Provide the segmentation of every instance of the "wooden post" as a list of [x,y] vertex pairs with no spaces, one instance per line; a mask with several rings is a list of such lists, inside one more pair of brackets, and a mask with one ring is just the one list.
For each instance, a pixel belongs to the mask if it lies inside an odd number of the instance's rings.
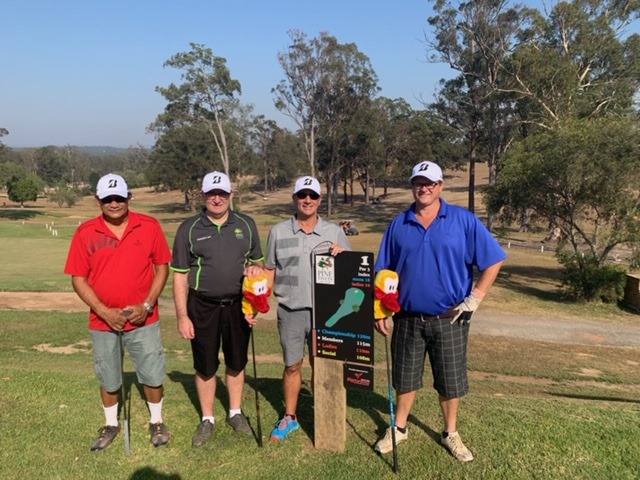
[[340,452],[345,451],[346,439],[346,391],[343,381],[343,362],[319,357],[314,357],[314,414],[315,432],[314,445],[318,449]]

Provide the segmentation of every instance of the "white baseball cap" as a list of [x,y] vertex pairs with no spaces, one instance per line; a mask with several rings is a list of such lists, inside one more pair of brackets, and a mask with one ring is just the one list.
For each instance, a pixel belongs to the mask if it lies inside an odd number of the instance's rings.
[[231,185],[229,178],[225,173],[215,171],[207,174],[204,176],[202,184],[202,192],[207,193],[213,190],[221,190],[227,193],[231,193],[232,190]]
[[129,194],[128,187],[124,179],[119,175],[111,173],[100,178],[96,187],[96,194],[99,199],[103,199],[110,196],[115,195],[125,198],[128,198]]
[[426,178],[434,182],[438,182],[443,181],[443,176],[441,168],[436,164],[432,162],[428,161],[423,161],[414,166],[412,170],[412,175],[409,181],[411,181],[416,177],[421,176]]
[[302,190],[311,190],[321,196],[321,187],[319,182],[316,178],[309,176],[304,176],[297,179],[294,186],[293,195]]

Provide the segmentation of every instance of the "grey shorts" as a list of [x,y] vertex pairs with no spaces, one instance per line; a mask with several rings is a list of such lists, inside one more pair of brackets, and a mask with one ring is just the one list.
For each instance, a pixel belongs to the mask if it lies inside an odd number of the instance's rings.
[[450,324],[450,319],[432,320],[423,320],[421,318],[409,317],[394,320],[394,326],[391,343],[393,366],[393,386],[400,392],[414,391],[422,388],[426,355],[429,355],[433,380],[433,387],[441,396],[449,398],[458,398],[463,396],[468,392],[467,361],[467,347],[469,327],[469,322]]
[[277,309],[277,313],[278,327],[285,366],[291,366],[296,364],[304,358],[305,343],[306,344],[311,352],[311,309],[291,310],[279,305]]
[[[152,387],[158,387],[162,385],[165,379],[166,363],[165,353],[161,342],[160,323],[156,322],[150,325],[122,333],[123,348],[127,350],[134,364],[139,383]],[[122,358],[120,350],[120,333],[109,331],[100,331],[90,330],[93,344],[94,369],[101,386],[108,392],[115,392],[122,386]]]

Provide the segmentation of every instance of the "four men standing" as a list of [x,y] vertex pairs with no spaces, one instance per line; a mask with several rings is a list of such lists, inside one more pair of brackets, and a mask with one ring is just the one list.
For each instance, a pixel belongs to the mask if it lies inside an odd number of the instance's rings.
[[[322,198],[319,180],[308,176],[298,178],[293,189],[294,215],[270,229],[265,265],[255,222],[248,216],[231,210],[233,192],[227,174],[212,171],[203,178],[202,193],[205,206],[201,213],[182,222],[176,234],[171,263],[174,298],[179,334],[191,342],[196,386],[202,417],[191,443],[196,447],[205,444],[217,427],[214,410],[219,351],[222,346],[229,401],[227,424],[237,432],[252,434],[252,430],[241,409],[248,345],[255,317],[241,313],[242,277],[258,277],[264,269],[278,301],[277,320],[285,366],[283,374],[284,414],[271,433],[272,441],[281,441],[299,427],[296,415],[305,345],[310,345],[312,297],[312,252],[337,254],[351,248],[342,228],[317,215]],[[470,318],[495,281],[506,254],[476,216],[461,207],[451,206],[442,199],[443,177],[440,166],[426,161],[414,166],[410,180],[415,203],[389,223],[382,239],[375,270],[389,269],[398,272],[401,310],[395,317],[392,339],[393,385],[397,392],[396,443],[408,440],[407,420],[422,381],[427,353],[444,421],[441,443],[461,462],[474,459],[456,431],[460,399],[468,390],[466,353]],[[121,356],[117,347],[120,334],[130,352],[149,404],[151,440],[155,447],[165,445],[170,438],[161,416],[165,362],[160,339],[156,302],[166,282],[171,255],[157,220],[128,211],[130,196],[123,178],[111,173],[99,180],[96,196],[103,215],[80,226],[74,236],[65,268],[79,297],[91,308],[90,320],[97,377],[100,381],[106,422],[91,450],[98,451],[107,447],[119,431],[117,416]],[[391,429],[375,444],[375,450],[385,454],[393,449]],[[375,328],[385,337],[392,332],[387,318],[375,322]],[[474,266],[481,272],[473,287]]]

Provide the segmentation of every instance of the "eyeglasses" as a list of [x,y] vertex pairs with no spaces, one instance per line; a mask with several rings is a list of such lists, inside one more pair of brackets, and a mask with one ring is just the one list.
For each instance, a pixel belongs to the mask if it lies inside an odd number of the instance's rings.
[[113,195],[100,199],[100,203],[104,205],[109,204],[115,201],[115,202],[120,203],[124,203],[128,201],[128,198],[117,195]]
[[217,196],[221,199],[225,200],[229,198],[230,197],[230,193],[220,190],[212,190],[210,191],[205,193],[206,198],[212,198],[216,196]]
[[411,186],[417,190],[421,190],[423,188],[430,190],[434,189],[436,187],[442,183],[440,182],[414,182]]
[[298,199],[302,200],[306,198],[307,196],[311,198],[312,200],[316,200],[320,198],[320,196],[318,193],[310,191],[300,191],[295,194]]

